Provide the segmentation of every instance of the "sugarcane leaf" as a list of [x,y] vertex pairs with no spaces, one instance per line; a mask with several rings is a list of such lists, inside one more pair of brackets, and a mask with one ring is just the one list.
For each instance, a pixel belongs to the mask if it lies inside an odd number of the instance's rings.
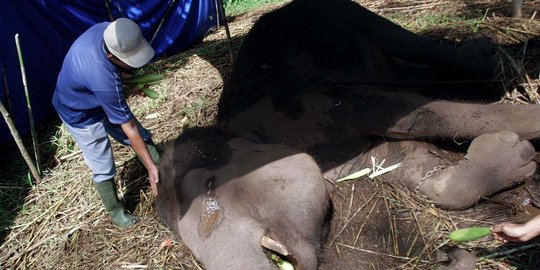
[[153,90],[152,90],[148,88],[143,88],[142,90],[145,95],[153,99],[157,99],[159,96],[159,94]]
[[344,177],[337,180],[336,181],[336,182],[340,182],[348,180],[350,180],[354,179],[359,178],[368,174],[372,171],[371,170],[370,168],[366,168],[359,171]]
[[448,236],[452,241],[457,242],[472,241],[480,239],[491,234],[491,232],[490,227],[471,227],[467,228],[464,228],[456,230],[450,233]]

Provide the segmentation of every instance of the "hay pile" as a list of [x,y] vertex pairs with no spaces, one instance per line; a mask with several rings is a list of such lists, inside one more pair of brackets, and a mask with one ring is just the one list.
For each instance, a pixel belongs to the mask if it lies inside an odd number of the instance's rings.
[[[93,188],[90,173],[74,143],[64,127],[59,127],[50,142],[59,147],[54,156],[58,165],[47,170],[43,182],[29,190],[18,215],[9,228],[5,238],[0,244],[0,268],[39,269],[203,269],[186,247],[161,224],[153,209],[153,201],[144,170],[132,151],[116,143],[113,146],[118,168],[117,181],[130,209],[143,220],[127,232],[113,226]],[[522,20],[502,16],[509,13],[510,4],[505,1],[453,1],[449,0],[407,1],[380,0],[376,1],[360,1],[368,8],[413,31],[450,42],[458,42],[472,37],[487,36],[504,45],[504,54],[511,60],[509,68],[517,75],[504,79],[509,82],[508,94],[500,102],[525,103],[540,103],[539,91],[540,51],[540,13],[540,1],[525,1]],[[152,100],[141,95],[132,95],[129,100],[131,108],[144,125],[151,130],[158,145],[176,138],[185,127],[209,125],[213,123],[219,95],[232,67],[224,30],[220,29],[190,50],[155,62],[148,68],[148,72],[162,72],[166,78],[154,89],[162,95],[158,100]],[[448,231],[471,225],[490,225],[512,217],[515,205],[503,213],[488,209],[494,204],[480,204],[477,208],[459,212],[449,212],[436,208],[399,186],[374,181],[375,199],[396,213],[411,213],[400,218],[388,214],[388,240],[399,236],[398,223],[410,222],[423,238],[414,240],[426,247],[422,250],[401,255],[390,250],[385,254],[375,255],[400,260],[399,269],[431,269],[438,250],[448,243],[445,236]],[[515,266],[526,265],[527,260],[538,262],[539,243],[533,242],[502,255],[493,250],[500,245],[492,240],[478,243],[460,245],[488,254],[476,265],[480,269],[516,269]],[[283,4],[274,4],[234,18],[230,22],[233,50],[237,50],[243,37],[260,15]],[[336,216],[340,232],[345,232],[350,217],[361,210],[345,206]],[[340,233],[330,239],[343,250],[351,246],[340,239]],[[347,195],[354,189],[355,183],[347,183],[340,187]],[[374,255],[371,250],[359,250],[369,255]],[[363,217],[369,217],[370,209],[366,204],[367,213]]]

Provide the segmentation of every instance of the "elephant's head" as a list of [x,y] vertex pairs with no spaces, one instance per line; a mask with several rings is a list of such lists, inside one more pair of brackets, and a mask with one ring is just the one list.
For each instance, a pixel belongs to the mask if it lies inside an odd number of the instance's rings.
[[195,140],[179,140],[166,146],[161,162],[159,195],[157,199],[157,209],[165,224],[176,233],[208,269],[277,269],[268,258],[266,250],[272,250],[285,256],[294,264],[296,269],[316,269],[318,264],[318,253],[326,235],[331,211],[331,207],[325,182],[315,161],[309,156],[285,145],[272,145],[255,143],[241,138],[228,138],[223,134],[213,131]]

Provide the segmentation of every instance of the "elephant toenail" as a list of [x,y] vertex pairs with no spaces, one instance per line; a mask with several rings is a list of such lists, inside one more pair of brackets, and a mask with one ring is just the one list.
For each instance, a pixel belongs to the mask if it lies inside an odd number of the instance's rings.
[[533,158],[536,153],[534,146],[528,141],[522,141],[521,143],[523,144],[523,148],[520,154],[520,157],[524,160],[530,160]]
[[503,131],[499,132],[499,137],[502,141],[507,142],[515,142],[519,140],[519,136],[516,133],[508,131]]

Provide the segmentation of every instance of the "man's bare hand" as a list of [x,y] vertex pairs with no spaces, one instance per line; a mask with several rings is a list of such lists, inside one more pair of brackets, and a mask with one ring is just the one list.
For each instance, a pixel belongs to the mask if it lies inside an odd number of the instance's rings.
[[148,172],[153,195],[158,196],[157,185],[159,182],[158,168],[154,163],[150,154],[147,147],[146,142],[142,138],[137,128],[136,119],[134,118],[128,122],[121,125],[122,129],[131,142],[131,146],[137,154],[142,161]]
[[540,215],[535,217],[528,222],[524,224],[506,223],[497,224],[491,228],[494,238],[504,243],[511,242],[525,242],[540,235]]
[[159,182],[159,175],[157,167],[153,166],[154,167],[148,170],[149,180],[151,187],[154,198],[158,196],[158,191],[157,186]]

